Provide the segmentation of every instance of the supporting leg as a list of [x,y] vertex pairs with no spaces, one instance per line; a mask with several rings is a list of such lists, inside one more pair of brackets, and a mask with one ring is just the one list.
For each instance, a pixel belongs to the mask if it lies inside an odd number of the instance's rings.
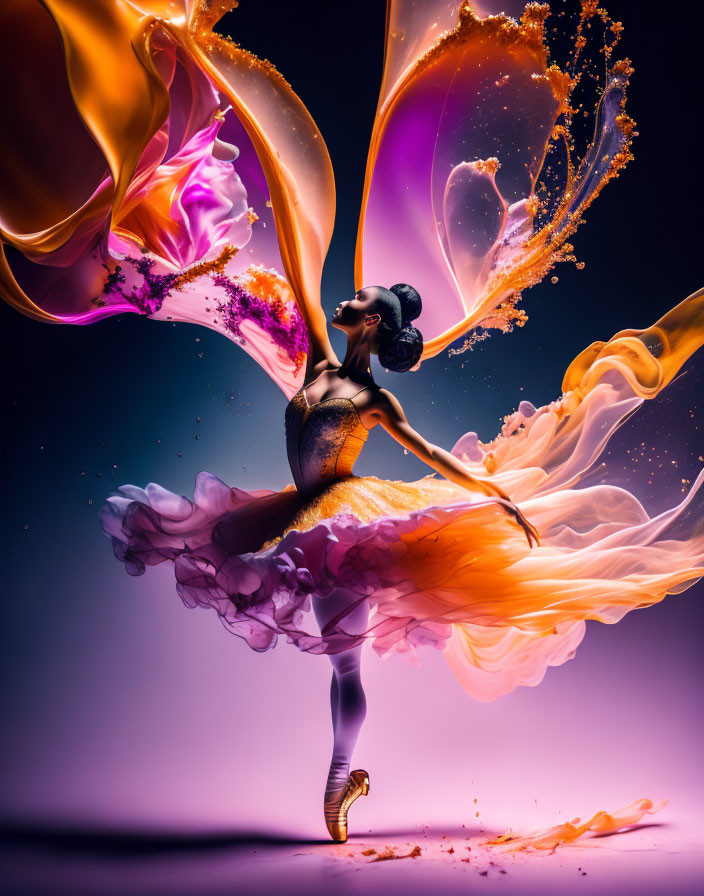
[[337,685],[338,691],[337,712],[333,722],[334,741],[332,758],[328,776],[326,790],[330,791],[338,789],[346,784],[353,752],[366,715],[366,699],[361,680],[361,659],[362,645],[331,657],[333,668],[333,680]]
[[337,726],[337,718],[339,702],[339,689],[337,677],[333,671],[331,679],[330,696],[331,712],[333,728],[333,733],[335,733]]
[[[366,700],[361,680],[361,657],[363,644],[329,657],[333,668],[331,686],[331,711],[334,737],[332,759],[328,776],[326,790],[327,794],[344,787],[347,781],[353,751],[366,715]],[[313,598],[313,605],[316,618],[321,628],[347,606],[359,599],[358,595],[339,589],[325,598]],[[344,620],[342,627],[351,633],[363,632],[367,625],[369,610],[368,602],[362,601]]]

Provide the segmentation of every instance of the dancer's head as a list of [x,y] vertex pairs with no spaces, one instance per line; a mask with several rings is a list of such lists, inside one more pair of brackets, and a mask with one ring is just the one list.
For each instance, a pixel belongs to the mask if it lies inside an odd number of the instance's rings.
[[389,289],[378,286],[366,287],[358,291],[353,299],[343,302],[338,306],[332,319],[332,325],[346,332],[349,339],[369,339],[370,351],[377,354],[383,367],[398,372],[408,371],[419,362],[423,348],[423,338],[420,331],[410,323],[420,315],[422,308],[421,295],[409,284],[396,284]]

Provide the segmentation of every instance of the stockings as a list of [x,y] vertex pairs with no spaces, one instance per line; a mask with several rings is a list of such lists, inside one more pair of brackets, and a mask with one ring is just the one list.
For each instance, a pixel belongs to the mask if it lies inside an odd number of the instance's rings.
[[[353,752],[366,714],[366,701],[360,674],[362,644],[354,648],[329,656],[333,669],[330,696],[334,739],[332,758],[326,788],[326,796],[346,786]],[[359,600],[359,595],[338,589],[325,598],[313,598],[313,607],[318,623],[321,628],[348,605]],[[368,602],[364,599],[345,619],[342,625],[349,633],[359,633],[366,629],[369,612]]]

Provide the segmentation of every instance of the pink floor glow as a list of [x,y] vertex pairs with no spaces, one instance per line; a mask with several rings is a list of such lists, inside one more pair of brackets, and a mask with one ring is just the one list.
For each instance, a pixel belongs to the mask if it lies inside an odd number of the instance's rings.
[[[327,659],[304,655],[286,645],[259,656],[228,634],[208,612],[185,609],[171,592],[166,569],[124,585],[123,575],[106,561],[89,566],[82,587],[102,594],[94,615],[71,621],[46,644],[38,630],[33,643],[41,662],[27,682],[23,723],[14,725],[4,741],[4,820],[16,893],[133,893],[304,892],[329,892],[333,882],[340,892],[423,892],[429,887],[529,892],[696,893],[704,871],[704,790],[699,758],[704,747],[701,636],[691,616],[702,597],[702,584],[611,626],[593,624],[575,659],[549,672],[540,687],[520,690],[492,704],[473,703],[459,688],[439,652],[425,650],[421,669],[367,654],[364,669],[369,714],[353,762],[370,772],[371,790],[350,812],[351,839],[343,846],[327,842],[322,821],[322,794],[330,747]],[[481,844],[508,829],[521,833],[624,806],[644,797],[670,803],[633,830],[558,849],[554,854],[518,854]],[[374,857],[389,847],[399,856],[416,846],[422,849],[418,857],[374,863]]]

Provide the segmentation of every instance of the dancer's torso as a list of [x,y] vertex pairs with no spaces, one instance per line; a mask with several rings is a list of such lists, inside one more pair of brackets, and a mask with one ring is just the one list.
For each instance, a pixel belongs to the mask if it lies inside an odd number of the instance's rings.
[[330,398],[309,404],[304,387],[293,396],[286,409],[285,416],[286,439],[288,459],[296,487],[300,491],[312,490],[325,483],[351,475],[354,464],[367,438],[368,430],[363,424],[356,406],[351,398],[341,397]]

